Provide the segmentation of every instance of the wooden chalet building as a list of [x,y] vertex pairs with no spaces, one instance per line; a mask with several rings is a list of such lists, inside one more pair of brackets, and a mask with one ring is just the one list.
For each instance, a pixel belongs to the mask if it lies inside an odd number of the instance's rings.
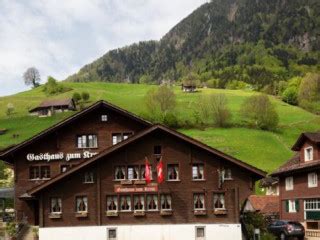
[[[15,174],[15,208],[18,221],[27,220],[31,225],[40,225],[40,239],[50,240],[55,239],[93,239],[97,240],[108,239],[113,240],[142,239],[149,237],[155,240],[166,239],[212,239],[218,235],[223,240],[241,239],[241,228],[239,222],[240,209],[246,198],[254,192],[254,182],[266,176],[264,172],[189,137],[161,125],[154,125],[124,110],[104,101],[100,101],[14,147],[2,152],[0,158],[13,167]],[[164,181],[158,184],[157,178],[161,162]],[[151,170],[152,180],[149,184],[145,178],[147,170]],[[145,168],[146,158],[150,164],[150,168]]]
[[56,113],[70,111],[76,111],[76,105],[73,99],[71,98],[69,99],[64,99],[50,100],[46,100],[42,102],[36,107],[30,110],[29,111],[30,115],[36,115],[40,117],[43,117],[50,116]]
[[306,226],[306,237],[315,237],[314,239],[320,239],[320,185],[318,181],[320,173],[320,132],[316,133],[302,133],[292,148],[296,153],[294,157],[288,161],[271,175],[279,178],[280,219],[282,219],[299,221]]

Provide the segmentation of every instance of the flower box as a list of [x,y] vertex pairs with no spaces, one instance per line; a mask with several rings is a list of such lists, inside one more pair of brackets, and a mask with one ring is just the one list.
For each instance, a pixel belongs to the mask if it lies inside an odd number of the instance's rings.
[[214,212],[215,215],[226,215],[227,214],[227,210],[225,209],[215,209]]
[[109,217],[118,217],[119,215],[118,211],[106,211],[106,216]]
[[49,216],[50,219],[60,219],[62,217],[62,213],[50,213]]
[[207,215],[207,211],[205,210],[194,210],[194,215],[198,216],[202,216]]
[[123,185],[132,185],[133,183],[133,181],[131,180],[122,180],[121,183]]
[[136,180],[135,179],[134,184],[139,185],[145,185],[146,183],[146,181],[144,180]]
[[136,217],[140,217],[145,216],[145,211],[143,210],[135,210],[134,213],[135,218]]
[[78,218],[84,218],[88,217],[88,212],[78,212],[74,215]]
[[172,210],[161,210],[160,213],[161,216],[168,216],[172,215]]

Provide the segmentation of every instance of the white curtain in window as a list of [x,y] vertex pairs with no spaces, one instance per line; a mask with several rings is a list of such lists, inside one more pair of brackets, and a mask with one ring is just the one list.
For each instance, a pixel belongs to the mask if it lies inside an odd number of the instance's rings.
[[144,207],[144,196],[142,195],[137,195],[135,196],[134,197],[134,206],[135,210],[142,210],[146,209]]
[[179,179],[179,168],[177,164],[175,167],[174,165],[174,169],[175,171],[177,176],[176,179]]
[[147,204],[149,211],[150,209],[153,210],[157,210],[158,208],[158,196],[156,195],[147,195]]
[[204,177],[204,166],[203,165],[199,165],[199,172],[200,174],[199,179],[203,179]]

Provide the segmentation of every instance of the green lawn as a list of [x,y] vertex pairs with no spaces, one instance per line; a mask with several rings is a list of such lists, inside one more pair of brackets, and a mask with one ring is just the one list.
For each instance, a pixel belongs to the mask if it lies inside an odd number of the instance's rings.
[[[272,100],[276,106],[280,119],[280,126],[278,132],[270,132],[252,129],[240,128],[229,128],[225,129],[213,128],[209,128],[204,131],[196,129],[179,130],[192,137],[196,138],[213,147],[223,151],[242,160],[269,172],[275,169],[292,155],[290,148],[301,132],[320,130],[320,117],[312,114],[297,107],[290,106],[277,99],[272,97]],[[4,135],[0,135],[0,149],[20,142],[70,115],[71,113],[58,114],[52,117],[46,118],[33,117],[28,115],[28,109],[34,107],[47,97],[40,88],[20,93],[6,97],[0,97],[0,129],[5,127],[9,131]],[[63,98],[70,97],[76,91],[80,92],[87,91],[90,93],[90,99],[91,103],[101,99],[106,100],[123,108],[139,115],[142,115],[146,113],[144,101],[144,95],[151,88],[157,86],[126,84],[104,83],[62,83],[74,90],[49,98]],[[178,103],[176,113],[177,117],[184,120],[193,118],[192,109],[200,94],[221,93],[226,94],[233,117],[233,122],[236,123],[243,121],[239,113],[239,109],[243,101],[254,93],[249,91],[233,90],[207,89],[201,89],[199,92],[190,94],[181,92],[180,87],[174,87]],[[8,118],[5,113],[8,102],[15,106],[15,114]],[[18,134],[20,137],[13,138],[13,134]]]

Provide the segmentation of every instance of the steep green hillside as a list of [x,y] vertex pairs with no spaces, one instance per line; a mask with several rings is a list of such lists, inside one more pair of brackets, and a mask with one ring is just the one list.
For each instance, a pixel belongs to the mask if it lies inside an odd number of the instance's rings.
[[[278,132],[269,132],[252,129],[238,128],[229,128],[225,129],[211,128],[205,130],[191,129],[179,129],[184,133],[200,140],[211,146],[230,154],[267,171],[273,170],[292,155],[290,148],[300,133],[304,131],[311,131],[320,130],[320,117],[305,111],[299,108],[288,105],[272,97],[280,116],[280,127]],[[0,98],[0,128],[7,128],[8,132],[4,135],[0,135],[0,149],[20,142],[70,115],[72,113],[58,114],[52,117],[42,118],[28,116],[28,109],[35,106],[46,97],[41,87],[35,89],[10,96]],[[77,92],[88,91],[91,96],[91,103],[98,100],[103,99],[108,101],[130,111],[142,116],[145,114],[144,96],[148,89],[156,87],[151,85],[133,84],[99,83],[73,83],[65,82],[64,85],[73,89],[73,90],[55,97],[58,98],[70,97],[76,90]],[[193,94],[183,93],[178,86],[174,88],[177,95],[178,104],[176,114],[180,120],[191,120],[194,116],[192,110],[197,99],[202,94],[208,94],[216,92],[221,92],[227,95],[230,108],[233,114],[233,122],[236,124],[242,121],[239,111],[240,105],[246,98],[255,93],[238,90],[230,90],[202,89],[198,92]],[[15,106],[15,112],[11,117],[7,117],[5,113],[8,102]],[[20,136],[14,138],[17,133]]]
[[251,84],[256,89],[261,89],[267,86],[273,88],[281,81],[310,72],[319,71],[320,42],[319,38],[320,28],[320,2],[316,0],[213,0],[201,6],[175,26],[159,41],[142,42],[107,52],[106,54],[92,63],[85,66],[76,74],[69,77],[67,81],[82,82],[93,81],[158,83],[164,80],[179,81],[191,71],[199,76],[202,82],[208,85],[214,83],[216,87],[225,88],[229,82],[236,80]]

